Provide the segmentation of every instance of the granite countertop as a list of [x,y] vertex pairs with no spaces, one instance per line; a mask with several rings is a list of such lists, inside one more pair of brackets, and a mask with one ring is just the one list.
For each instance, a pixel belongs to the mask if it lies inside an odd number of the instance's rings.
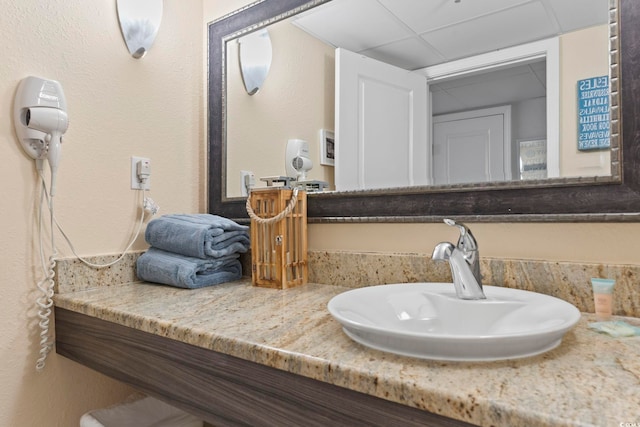
[[[566,335],[559,347],[543,355],[519,360],[475,363],[427,361],[385,353],[361,346],[347,337],[325,308],[329,299],[349,289],[332,285],[310,284],[287,290],[277,290],[253,287],[247,280],[196,290],[187,290],[146,283],[135,283],[97,288],[55,295],[56,306],[233,356],[478,425],[511,426],[585,425],[614,426],[640,422],[640,338],[614,338],[588,330],[587,324],[596,319],[585,313],[576,327]],[[625,318],[628,322],[640,325],[637,318]]]

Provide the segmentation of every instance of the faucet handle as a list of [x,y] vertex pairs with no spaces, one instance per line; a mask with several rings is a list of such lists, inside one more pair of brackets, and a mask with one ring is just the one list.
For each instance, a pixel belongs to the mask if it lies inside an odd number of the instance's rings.
[[473,235],[470,230],[466,225],[461,223],[457,223],[453,220],[448,218],[444,218],[444,223],[450,226],[458,228],[460,232],[460,236],[457,243],[457,247],[464,252],[474,251],[478,251],[478,246],[476,241]]

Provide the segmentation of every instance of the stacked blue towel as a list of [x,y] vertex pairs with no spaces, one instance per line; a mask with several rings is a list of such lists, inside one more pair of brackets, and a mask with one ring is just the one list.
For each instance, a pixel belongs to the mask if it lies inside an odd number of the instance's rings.
[[198,288],[240,279],[242,275],[241,265],[236,254],[218,258],[202,259],[176,254],[152,247],[139,257],[137,263],[137,274],[140,279],[146,281],[166,284],[184,288]]
[[137,259],[137,275],[141,280],[166,284],[186,288],[198,288],[240,279],[243,274],[238,254],[247,252],[250,247],[249,228],[223,217],[207,214],[173,214],[160,217],[149,222],[146,229],[145,239],[152,247]]

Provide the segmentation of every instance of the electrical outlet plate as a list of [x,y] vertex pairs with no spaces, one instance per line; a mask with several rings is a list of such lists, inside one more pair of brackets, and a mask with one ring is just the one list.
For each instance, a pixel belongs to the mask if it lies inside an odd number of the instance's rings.
[[255,185],[255,178],[253,172],[249,171],[242,170],[240,180],[241,178],[241,194],[243,197],[247,197],[249,193],[249,189],[247,186],[248,183],[251,187]]
[[136,190],[150,190],[151,187],[150,184],[151,177],[149,176],[144,184],[139,181],[137,171],[137,163],[140,161],[147,161],[151,162],[149,158],[133,156],[131,158],[131,189]]

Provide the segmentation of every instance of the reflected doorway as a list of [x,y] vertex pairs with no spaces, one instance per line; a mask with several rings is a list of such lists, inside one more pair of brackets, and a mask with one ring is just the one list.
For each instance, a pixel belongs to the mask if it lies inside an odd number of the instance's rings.
[[506,106],[435,116],[433,118],[433,164],[434,184],[439,185],[510,180],[512,175],[511,154],[511,106]]

